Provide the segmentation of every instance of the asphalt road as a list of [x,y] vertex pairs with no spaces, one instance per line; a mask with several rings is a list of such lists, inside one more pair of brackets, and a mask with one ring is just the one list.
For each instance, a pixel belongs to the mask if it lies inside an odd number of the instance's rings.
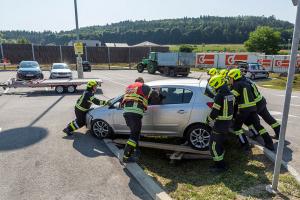
[[[80,129],[73,137],[65,137],[61,130],[74,118],[73,107],[80,93],[61,95],[56,94],[49,88],[34,89],[30,88],[10,89],[7,94],[0,96],[0,187],[1,199],[145,199],[149,198],[135,180],[131,178],[112,155],[102,142],[87,134],[85,128]],[[98,98],[108,99],[123,93],[126,86],[134,81],[139,75],[148,81],[168,78],[158,74],[152,76],[146,72],[140,74],[133,70],[96,70],[92,72],[85,73],[85,78],[101,78],[104,82],[97,94]],[[300,123],[296,123],[300,120],[300,92],[293,92],[284,155],[284,160],[290,162],[295,169],[300,173],[300,136],[299,138]],[[260,88],[268,103],[268,107],[274,117],[280,120],[282,115],[284,91]],[[0,72],[0,81],[5,81],[9,78],[15,76],[15,72]],[[188,76],[206,78],[206,74],[198,73],[193,73]],[[270,134],[274,134],[270,127],[266,126]]]

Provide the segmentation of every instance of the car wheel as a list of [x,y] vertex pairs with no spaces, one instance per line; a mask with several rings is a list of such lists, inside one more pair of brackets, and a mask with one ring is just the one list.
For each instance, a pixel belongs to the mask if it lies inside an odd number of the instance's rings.
[[176,77],[177,75],[175,71],[175,69],[170,69],[169,73],[170,77]]
[[210,127],[201,124],[198,124],[191,126],[188,130],[186,135],[186,139],[191,147],[198,150],[208,150],[209,147],[210,133],[211,130]]
[[141,63],[140,62],[137,66],[137,70],[140,74],[141,73],[144,71],[144,65]]
[[66,88],[68,93],[74,93],[76,90],[76,86],[72,85],[68,85],[70,86],[66,86],[68,87]]
[[255,75],[253,74],[251,74],[250,79],[253,80],[255,79]]
[[92,131],[93,135],[100,139],[107,138],[113,137],[112,136],[112,130],[108,123],[102,120],[96,120],[92,122],[91,131]]
[[61,94],[64,92],[65,88],[62,86],[56,86],[55,89],[56,93]]

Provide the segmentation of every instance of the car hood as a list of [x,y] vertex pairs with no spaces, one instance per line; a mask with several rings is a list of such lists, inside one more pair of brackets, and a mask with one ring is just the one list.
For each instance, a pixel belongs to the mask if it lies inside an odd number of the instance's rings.
[[69,73],[72,71],[69,69],[53,69],[52,68],[51,73]]
[[89,114],[95,118],[95,117],[99,118],[99,116],[106,115],[107,115],[108,112],[111,112],[112,109],[109,109],[109,106],[105,105],[106,106],[98,106],[92,107],[88,113]]
[[18,69],[18,72],[40,72],[41,71],[40,68],[22,68]]

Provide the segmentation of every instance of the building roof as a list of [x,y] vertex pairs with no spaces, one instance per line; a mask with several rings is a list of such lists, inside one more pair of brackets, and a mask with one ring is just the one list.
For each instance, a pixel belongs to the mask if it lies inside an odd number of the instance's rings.
[[148,41],[144,41],[146,42],[143,42],[132,46],[139,47],[148,47],[157,46],[161,46],[163,45],[156,44]]
[[129,47],[127,43],[105,43],[105,46],[108,47]]

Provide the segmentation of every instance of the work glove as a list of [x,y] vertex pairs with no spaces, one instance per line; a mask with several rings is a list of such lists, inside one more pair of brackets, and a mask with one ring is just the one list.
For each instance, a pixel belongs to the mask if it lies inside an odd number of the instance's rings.
[[206,119],[206,122],[208,126],[213,127],[214,125],[214,120],[210,120],[209,115]]

